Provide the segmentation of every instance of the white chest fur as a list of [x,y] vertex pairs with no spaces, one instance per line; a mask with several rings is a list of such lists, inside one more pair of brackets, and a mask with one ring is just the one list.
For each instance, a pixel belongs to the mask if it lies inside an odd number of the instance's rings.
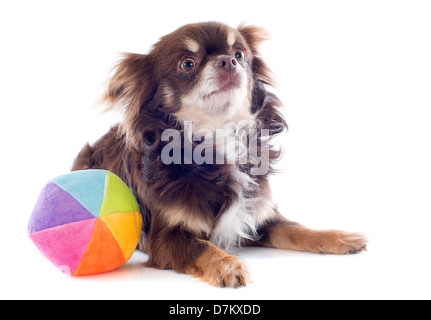
[[240,246],[245,239],[254,240],[258,240],[260,236],[257,231],[260,225],[274,215],[274,206],[270,195],[264,195],[254,198],[245,197],[244,193],[252,188],[259,188],[249,175],[240,171],[238,167],[232,166],[232,172],[237,182],[236,188],[238,198],[221,216],[211,234],[210,241],[217,246],[225,251],[230,252],[235,248]]

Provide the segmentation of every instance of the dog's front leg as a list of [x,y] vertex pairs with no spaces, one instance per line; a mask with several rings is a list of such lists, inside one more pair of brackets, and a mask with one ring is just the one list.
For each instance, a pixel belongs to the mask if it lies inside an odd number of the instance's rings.
[[245,266],[238,258],[228,254],[209,242],[198,238],[191,233],[179,227],[169,227],[157,228],[157,225],[153,227],[148,239],[149,251],[148,250],[149,258],[147,266],[162,269],[172,269],[178,272],[190,274],[200,278],[214,286],[238,288],[236,287],[246,286],[250,281],[249,274]]
[[362,234],[358,233],[353,233],[335,230],[314,230],[303,226],[295,222],[290,221],[279,214],[275,218],[266,223],[260,230],[261,237],[258,242],[259,245],[276,248],[312,252],[316,253],[339,254],[348,254],[355,253],[366,250],[367,239]]

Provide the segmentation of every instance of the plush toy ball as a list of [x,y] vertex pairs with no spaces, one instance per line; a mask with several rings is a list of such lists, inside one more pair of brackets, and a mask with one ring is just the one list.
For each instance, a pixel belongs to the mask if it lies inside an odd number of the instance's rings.
[[136,199],[130,190],[120,178],[109,171],[101,170],[85,170],[74,172],[54,178],[46,184],[41,193],[30,218],[28,229],[30,238],[43,254],[57,267],[65,273],[74,276],[94,274],[113,270],[125,264],[131,257],[138,243],[142,226],[142,219]]

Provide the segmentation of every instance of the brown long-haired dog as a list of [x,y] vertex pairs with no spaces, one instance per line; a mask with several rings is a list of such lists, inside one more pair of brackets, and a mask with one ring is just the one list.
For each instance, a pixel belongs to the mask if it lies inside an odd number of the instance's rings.
[[92,146],[86,145],[75,160],[72,170],[96,168],[109,170],[121,177],[133,191],[139,203],[144,223],[138,248],[149,255],[148,266],[163,269],[170,269],[198,276],[215,286],[239,287],[250,283],[250,278],[246,268],[238,258],[229,254],[234,247],[254,245],[332,254],[355,253],[366,249],[366,239],[360,234],[332,230],[318,231],[309,229],[282,216],[272,201],[269,180],[273,165],[281,153],[272,145],[273,138],[285,130],[287,126],[279,110],[282,102],[266,89],[273,84],[270,72],[258,52],[258,45],[268,37],[263,29],[250,26],[240,26],[236,30],[220,23],[211,22],[187,25],[164,37],[155,45],[149,54],[126,54],[116,67],[104,98],[111,108],[120,109],[124,114],[124,119]]

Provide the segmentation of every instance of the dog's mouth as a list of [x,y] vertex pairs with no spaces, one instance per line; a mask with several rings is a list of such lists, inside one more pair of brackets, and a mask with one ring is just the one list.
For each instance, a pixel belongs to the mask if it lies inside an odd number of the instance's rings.
[[213,96],[218,95],[218,94],[232,90],[238,89],[240,88],[240,84],[236,81],[235,81],[230,80],[225,83],[221,85],[218,89],[213,91],[208,94],[204,95],[204,99]]

